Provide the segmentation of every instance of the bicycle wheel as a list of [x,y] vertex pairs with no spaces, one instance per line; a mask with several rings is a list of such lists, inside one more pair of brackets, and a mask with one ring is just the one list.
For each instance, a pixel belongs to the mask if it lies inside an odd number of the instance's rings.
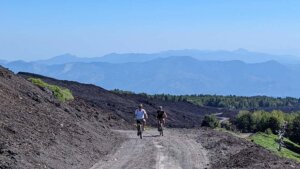
[[163,136],[163,127],[161,122],[159,122],[158,130],[160,134],[160,136]]
[[139,126],[140,126],[139,129],[139,134],[140,132],[139,136],[140,134],[140,139],[144,138],[143,137],[142,133],[143,131],[141,123]]
[[137,124],[137,132],[138,134],[136,135],[140,136],[141,140],[143,136],[142,135],[142,128],[141,124]]

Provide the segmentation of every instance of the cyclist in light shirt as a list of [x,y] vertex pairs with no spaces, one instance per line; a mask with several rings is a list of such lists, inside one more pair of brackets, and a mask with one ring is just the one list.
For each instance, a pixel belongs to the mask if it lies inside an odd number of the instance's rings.
[[139,108],[135,110],[135,115],[136,123],[139,124],[137,123],[142,123],[142,128],[144,131],[144,128],[146,124],[146,120],[148,117],[148,116],[146,112],[144,108],[143,110],[143,105],[141,104],[137,107]]

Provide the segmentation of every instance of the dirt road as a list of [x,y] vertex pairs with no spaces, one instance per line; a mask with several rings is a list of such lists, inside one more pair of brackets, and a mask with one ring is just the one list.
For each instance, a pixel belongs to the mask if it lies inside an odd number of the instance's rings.
[[92,169],[146,169],[144,168],[151,169],[202,169],[209,168],[209,161],[206,150],[200,145],[202,144],[196,142],[191,135],[178,130],[169,129],[165,130],[165,136],[161,137],[158,135],[158,131],[154,129],[144,131],[144,138],[140,140],[137,136],[135,131],[116,131],[127,136],[128,140],[123,143],[120,148],[116,150],[113,154],[107,156],[106,159],[100,161],[91,168]]

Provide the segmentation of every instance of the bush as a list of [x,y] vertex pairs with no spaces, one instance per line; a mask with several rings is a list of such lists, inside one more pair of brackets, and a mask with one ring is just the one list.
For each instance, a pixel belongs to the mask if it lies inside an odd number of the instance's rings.
[[253,127],[253,121],[251,113],[247,111],[239,111],[241,112],[237,115],[236,122],[237,127],[243,131],[241,132],[252,132],[253,128],[252,125]]
[[52,91],[53,94],[55,98],[57,98],[59,101],[64,102],[69,100],[73,100],[74,98],[70,90],[65,88],[60,87],[55,85],[51,85],[47,83],[46,83],[40,79],[36,78],[30,78],[28,80],[30,81],[34,84],[42,88],[46,88]]
[[225,128],[227,130],[232,130],[232,124],[228,121],[225,121],[221,122],[221,128]]
[[290,135],[291,139],[292,140],[295,142],[300,143],[300,115],[298,115],[293,121],[292,123],[291,136]]
[[271,116],[268,121],[267,124],[268,122],[268,126],[272,131],[273,133],[277,133],[277,131],[281,128],[281,124],[279,119],[273,116]]
[[216,117],[215,115],[205,115],[201,125],[202,126],[213,128],[219,127],[219,121]]

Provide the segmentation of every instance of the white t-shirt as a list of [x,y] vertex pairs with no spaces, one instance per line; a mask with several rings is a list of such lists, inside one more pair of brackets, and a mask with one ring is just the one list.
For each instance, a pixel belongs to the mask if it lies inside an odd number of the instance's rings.
[[145,118],[146,111],[143,109],[139,110],[138,108],[135,112],[135,116],[137,120],[141,120]]

